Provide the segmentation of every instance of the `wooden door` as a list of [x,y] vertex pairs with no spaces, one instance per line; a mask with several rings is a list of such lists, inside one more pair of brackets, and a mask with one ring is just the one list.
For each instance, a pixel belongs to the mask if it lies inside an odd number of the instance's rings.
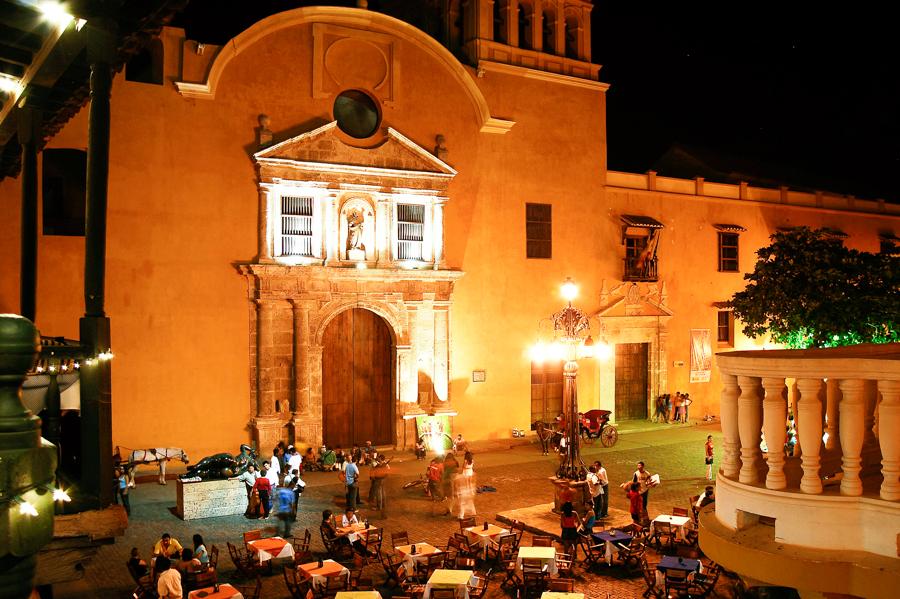
[[354,443],[364,444],[369,439],[376,445],[393,445],[393,350],[390,332],[386,323],[373,312],[363,309],[351,309],[338,314],[327,327],[323,341],[323,440],[330,448],[338,444],[347,449]]
[[615,382],[615,416],[617,420],[636,419],[646,419],[648,414],[648,359],[649,343],[636,343],[632,344],[616,344]]

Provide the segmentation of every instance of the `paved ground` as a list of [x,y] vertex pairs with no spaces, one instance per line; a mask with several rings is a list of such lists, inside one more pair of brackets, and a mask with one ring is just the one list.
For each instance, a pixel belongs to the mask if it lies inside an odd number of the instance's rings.
[[[139,484],[132,494],[132,516],[126,535],[113,545],[102,548],[97,559],[88,567],[83,580],[56,586],[55,599],[130,598],[133,587],[125,567],[130,548],[136,546],[146,558],[152,545],[162,532],[169,532],[184,543],[189,543],[193,533],[201,533],[208,547],[215,544],[221,549],[220,580],[229,581],[235,572],[227,554],[226,541],[239,542],[243,531],[266,526],[274,528],[276,520],[258,521],[236,516],[182,522],[169,511],[175,504],[175,484],[171,482],[165,487],[150,483]],[[662,485],[650,493],[649,511],[651,516],[670,512],[672,506],[687,506],[687,498],[702,491],[704,485],[703,447],[707,434],[713,434],[717,447],[717,463],[720,456],[721,436],[718,425],[691,426],[677,425],[631,426],[614,448],[605,449],[596,444],[583,450],[585,461],[601,459],[611,476],[611,507],[627,510],[626,498],[615,485],[629,478],[638,460],[645,461],[650,471],[661,475]],[[495,449],[475,453],[478,484],[494,486],[498,491],[475,496],[479,518],[493,519],[499,512],[552,501],[552,491],[548,479],[557,464],[555,456],[542,456],[536,446],[522,445],[507,449]],[[443,544],[454,530],[458,530],[456,521],[448,516],[434,515],[435,507],[420,489],[404,491],[401,486],[424,472],[425,462],[415,460],[411,454],[398,454],[392,463],[393,474],[388,481],[388,515],[383,520],[370,513],[371,522],[384,526],[388,541],[392,532],[407,530],[411,539]],[[343,488],[334,473],[311,473],[306,476],[308,487],[302,498],[295,534],[307,527],[313,532],[313,551],[324,551],[317,530],[323,509],[341,509]],[[577,569],[576,590],[590,598],[623,597],[640,597],[645,588],[640,575],[629,577],[614,567],[594,574]],[[289,597],[279,574],[265,578],[263,598]],[[490,599],[503,599],[495,581],[489,593]],[[730,581],[722,580],[720,595],[729,596]],[[370,566],[377,582],[383,578],[379,567]]]

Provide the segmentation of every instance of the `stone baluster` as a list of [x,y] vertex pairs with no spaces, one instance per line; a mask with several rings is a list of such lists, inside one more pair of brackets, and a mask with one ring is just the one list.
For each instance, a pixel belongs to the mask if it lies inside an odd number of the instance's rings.
[[848,379],[840,381],[839,385],[843,396],[839,406],[839,431],[842,450],[842,464],[843,478],[841,482],[840,490],[842,495],[860,496],[863,491],[862,483],[860,478],[861,464],[861,451],[864,439],[865,381],[860,379]]
[[826,431],[828,435],[825,446],[826,450],[832,451],[838,447],[838,422],[839,418],[838,413],[838,407],[841,395],[837,379],[831,378],[827,379],[826,396]]
[[760,442],[761,438],[762,416],[761,379],[757,377],[739,376],[738,381],[741,392],[738,402],[738,425],[741,449],[740,450],[742,464],[739,475],[739,482],[751,484],[758,482],[761,457]]
[[763,403],[763,431],[768,451],[768,472],[766,478],[766,487],[770,489],[783,489],[787,486],[783,468],[785,463],[784,450],[785,425],[787,412],[785,379],[781,378],[762,378],[762,385],[765,391],[765,395]]
[[878,396],[877,380],[866,380],[864,394],[865,401],[864,426],[864,435],[863,446],[864,450],[876,450],[878,443],[875,432],[875,414]]
[[879,431],[879,440],[882,456],[882,467],[883,481],[880,493],[881,499],[894,501],[900,499],[900,484],[897,479],[900,475],[900,381],[890,380],[883,380],[878,382],[878,389],[882,395],[882,400],[878,409]]
[[815,494],[822,494],[822,485],[819,473],[820,465],[820,454],[822,434],[822,406],[820,396],[823,382],[819,379],[799,378],[797,384],[800,394],[797,417],[798,431],[803,449],[802,462],[803,475],[801,481],[801,489],[804,493]]
[[722,372],[721,376],[722,388],[720,404],[721,420],[723,435],[723,456],[721,472],[727,478],[735,480],[738,476],[740,465],[739,450],[740,446],[738,416],[738,404],[739,390],[736,376]]

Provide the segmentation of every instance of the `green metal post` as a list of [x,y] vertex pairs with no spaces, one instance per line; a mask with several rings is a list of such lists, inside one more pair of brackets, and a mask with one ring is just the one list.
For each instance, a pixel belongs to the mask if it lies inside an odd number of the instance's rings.
[[[52,492],[57,459],[56,447],[40,437],[41,421],[24,407],[21,401],[21,386],[40,349],[40,339],[37,329],[30,321],[21,316],[5,314],[0,316],[0,597],[7,599],[27,599],[31,595],[36,564],[36,555],[40,548],[52,540],[54,509]],[[37,511],[37,515],[28,515],[28,504]]]

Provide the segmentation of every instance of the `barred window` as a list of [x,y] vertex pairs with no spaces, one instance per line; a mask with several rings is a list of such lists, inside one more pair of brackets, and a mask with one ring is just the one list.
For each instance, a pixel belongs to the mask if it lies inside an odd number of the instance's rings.
[[546,204],[526,203],[526,258],[552,259],[552,205]]
[[422,260],[423,252],[423,241],[425,206],[418,204],[401,204],[397,203],[397,260]]
[[720,310],[717,314],[717,341],[719,347],[734,347],[734,323],[733,312],[730,310]]
[[281,200],[281,256],[313,256],[313,197],[283,196]]

